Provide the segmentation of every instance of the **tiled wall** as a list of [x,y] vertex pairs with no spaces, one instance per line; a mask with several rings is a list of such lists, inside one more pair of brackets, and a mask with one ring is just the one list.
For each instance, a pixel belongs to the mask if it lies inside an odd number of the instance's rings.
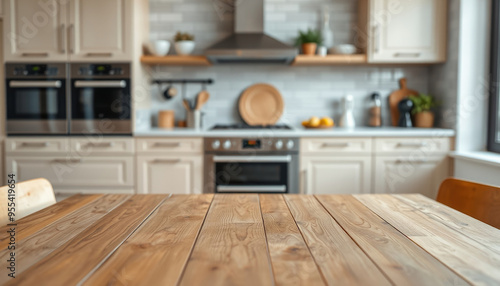
[[[368,98],[373,91],[380,92],[385,99],[391,91],[398,89],[397,79],[404,76],[408,78],[409,87],[424,92],[428,92],[430,68],[425,66],[394,66],[388,67],[354,66],[310,67],[297,67],[270,65],[231,65],[207,67],[151,67],[151,75],[156,78],[214,78],[215,84],[209,87],[212,97],[204,109],[206,127],[218,123],[241,122],[237,110],[238,97],[244,89],[252,84],[262,82],[270,83],[277,87],[283,95],[286,107],[281,121],[296,125],[312,115],[323,116],[333,116],[337,121],[341,114],[340,99],[347,94],[352,94],[355,99],[355,114],[358,125],[364,125],[366,120]],[[229,35],[233,29],[233,13],[234,5],[232,0],[150,0],[151,39],[171,39],[178,29],[195,34],[199,54],[211,44]],[[319,12],[327,6],[331,12],[331,26],[333,30],[336,44],[353,42],[354,36],[353,27],[357,20],[357,1],[353,0],[286,0],[266,0],[265,11],[265,24],[267,33],[289,43],[293,42],[298,29],[319,28],[321,17]],[[183,109],[180,96],[167,102],[161,98],[158,87],[152,86],[151,114],[156,114],[159,109],[175,109],[178,119],[182,119],[185,113]],[[386,100],[384,102],[384,123],[388,125],[390,120]],[[187,92],[188,96],[193,96],[200,90],[200,86],[190,86]]]

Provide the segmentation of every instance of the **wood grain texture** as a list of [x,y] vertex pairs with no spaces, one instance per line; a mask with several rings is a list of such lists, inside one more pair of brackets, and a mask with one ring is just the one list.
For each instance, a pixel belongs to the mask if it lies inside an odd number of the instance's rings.
[[211,64],[205,56],[189,55],[181,55],[183,56],[178,55],[158,56],[146,56],[141,56],[141,63],[151,65],[161,65],[184,66],[210,66]]
[[180,283],[182,285],[273,285],[273,278],[267,250],[266,240],[259,202],[258,194],[218,194],[214,198]]
[[[17,263],[16,272],[18,275],[37,262],[80,233],[99,219],[130,197],[130,195],[105,195],[58,220],[54,223],[46,227],[34,234],[18,242],[18,246],[16,250]],[[3,267],[0,270],[0,285],[10,279],[7,275],[7,269]],[[1,261],[6,261],[9,257],[10,250],[2,250],[0,254]]]
[[204,195],[174,195],[163,203],[150,217],[87,281],[83,285],[109,285],[113,284],[122,285],[174,285],[178,282],[203,222],[213,197],[212,193]]
[[157,207],[168,195],[135,195],[88,228],[31,267],[25,271],[14,280],[12,280],[6,285],[76,285],[118,247],[123,243],[126,239]]
[[360,247],[390,279],[396,285],[467,285],[469,284],[441,263],[386,222],[353,197],[349,195],[317,195],[316,197],[333,217]]
[[[354,195],[357,199],[382,218],[400,231],[425,250],[468,281],[473,284],[484,285],[500,285],[500,255],[493,252],[483,245],[459,232],[444,226],[440,223],[428,218],[425,214],[395,197],[391,195]],[[408,232],[407,225],[411,224],[413,229],[417,230],[418,234],[414,232]]]
[[276,285],[323,285],[325,284],[320,272],[292,216],[284,200],[282,195],[259,195],[262,213],[272,266]]
[[[16,232],[17,230],[16,239],[19,241],[31,235],[76,210],[92,202],[103,196],[101,195],[83,195],[79,194],[68,198],[60,202],[21,219],[17,221]],[[7,226],[2,226],[0,229],[0,249],[5,249],[9,242],[9,235],[6,231],[11,227]]]
[[437,201],[459,211],[477,219],[494,227],[500,229],[500,188],[482,184],[460,180],[453,178],[448,178],[441,185],[438,192]]
[[417,209],[428,217],[428,219],[435,221],[442,224],[448,228],[452,229],[480,243],[492,251],[500,255],[500,230],[494,227],[484,223],[459,211],[453,209],[422,195],[416,194],[409,194],[407,195],[393,195],[397,198],[407,204]]
[[314,196],[285,195],[285,199],[290,210],[299,228],[302,233],[309,248],[326,281],[330,285],[392,285],[375,265],[344,231],[316,199]]
[[292,66],[319,66],[332,65],[336,65],[367,64],[367,56],[364,54],[353,54],[351,55],[331,55],[321,56],[297,55],[293,61]]

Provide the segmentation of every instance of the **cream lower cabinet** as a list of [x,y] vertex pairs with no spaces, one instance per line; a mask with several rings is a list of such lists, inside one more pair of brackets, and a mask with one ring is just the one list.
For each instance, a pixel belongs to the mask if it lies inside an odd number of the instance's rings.
[[371,189],[371,173],[372,159],[371,154],[372,142],[371,138],[303,138],[300,143],[300,189],[302,194],[351,194],[370,193]]
[[304,156],[301,162],[302,189],[301,193],[310,194],[353,194],[370,193],[371,185],[371,156],[351,156],[347,157],[331,156]]
[[142,138],[136,140],[137,152],[137,192],[149,194],[152,193],[160,194],[164,193],[187,194],[197,194],[203,192],[202,186],[203,182],[203,138]]
[[135,175],[134,138],[104,138],[100,137],[92,138],[79,137],[71,138],[63,137],[59,138],[49,137],[17,137],[6,139],[6,172],[12,173],[16,175],[17,180],[22,181],[42,177],[48,179],[52,184],[56,193],[61,194],[82,193],[134,193],[135,185]]
[[393,193],[400,194],[419,193],[431,198],[435,199],[440,185],[450,174],[449,169],[449,160],[447,155],[436,155],[420,159],[406,159],[403,157],[386,157],[384,156],[375,158],[375,193]]
[[139,156],[137,160],[137,164],[139,174],[138,178],[139,192],[144,193],[156,194],[169,193],[187,194],[202,193],[201,188],[202,181],[201,179],[203,161],[201,156]]

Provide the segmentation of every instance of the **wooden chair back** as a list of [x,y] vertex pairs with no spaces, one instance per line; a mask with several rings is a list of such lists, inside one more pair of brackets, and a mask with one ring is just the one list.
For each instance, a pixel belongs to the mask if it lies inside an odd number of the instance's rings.
[[[16,194],[15,207],[15,219],[18,220],[23,217],[27,216],[51,205],[56,203],[54,192],[50,182],[42,178],[16,183],[14,189]],[[9,208],[8,203],[11,202],[8,197],[9,186],[0,187],[0,225],[5,225],[9,223],[8,208]]]
[[452,178],[447,178],[441,185],[438,192],[437,201],[459,211],[490,225],[500,229],[500,188]]

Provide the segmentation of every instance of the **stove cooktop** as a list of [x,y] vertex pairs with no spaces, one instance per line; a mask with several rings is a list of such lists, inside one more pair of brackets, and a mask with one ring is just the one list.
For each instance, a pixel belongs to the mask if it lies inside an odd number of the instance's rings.
[[249,129],[254,130],[259,129],[280,130],[291,130],[293,129],[289,126],[284,124],[270,125],[257,125],[237,124],[218,124],[213,127],[209,130],[236,130],[234,129],[242,130]]

